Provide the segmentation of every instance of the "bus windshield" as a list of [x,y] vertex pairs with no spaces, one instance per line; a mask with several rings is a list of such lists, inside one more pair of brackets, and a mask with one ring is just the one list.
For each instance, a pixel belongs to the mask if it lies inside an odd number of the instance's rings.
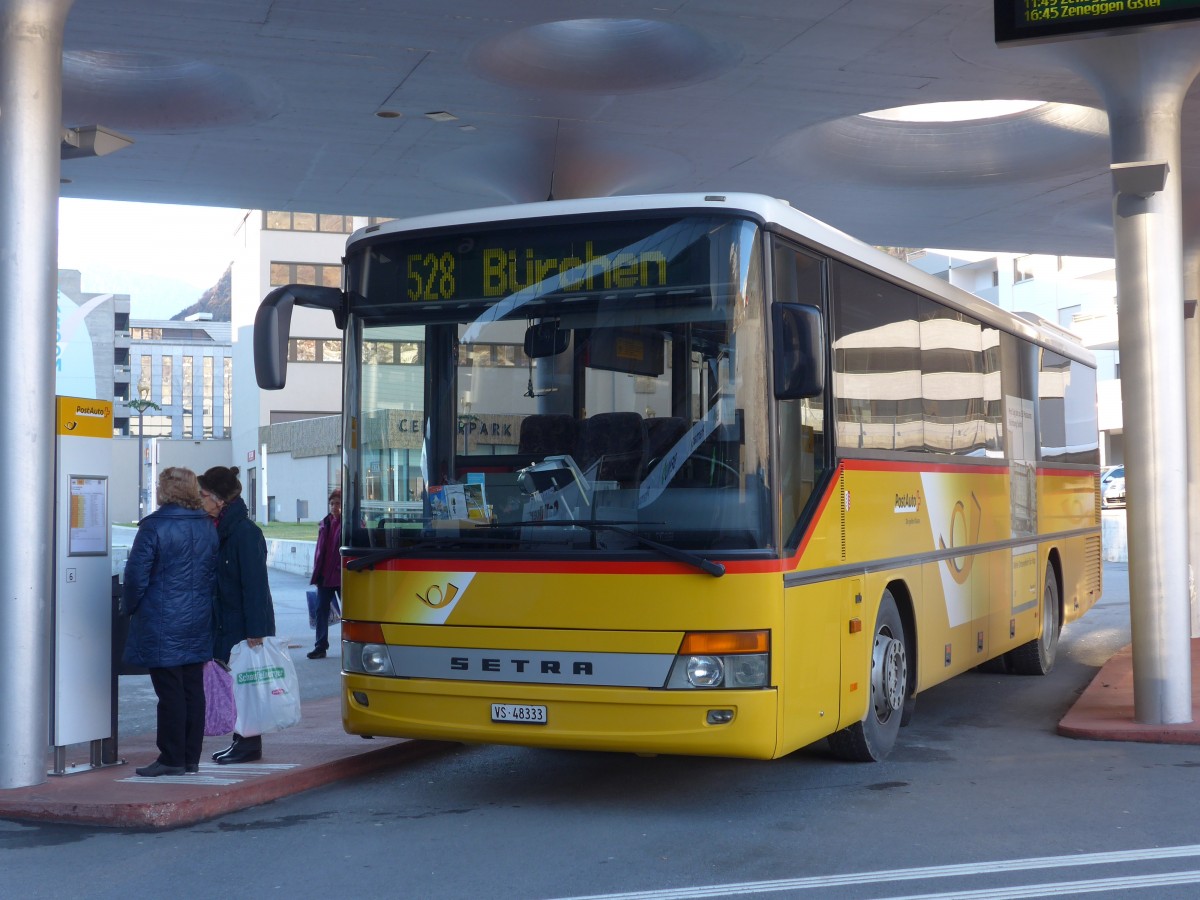
[[726,216],[675,213],[665,217],[530,222],[368,238],[348,256],[347,408],[358,441],[347,453],[347,533],[351,547],[395,552],[518,555],[642,554],[773,551],[778,542],[770,512],[767,366],[762,234],[754,221]]

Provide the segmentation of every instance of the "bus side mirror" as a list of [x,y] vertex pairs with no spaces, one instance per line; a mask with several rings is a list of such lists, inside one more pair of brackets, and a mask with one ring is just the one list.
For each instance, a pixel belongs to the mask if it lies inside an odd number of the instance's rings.
[[253,339],[254,359],[256,378],[259,388],[265,390],[278,390],[285,387],[291,314],[294,304],[333,311],[340,328],[345,326],[345,297],[340,289],[310,285],[289,284],[271,291],[263,300],[255,316]]
[[774,374],[774,396],[781,400],[819,397],[825,390],[825,343],[821,311],[813,305],[789,303],[774,303],[772,307]]

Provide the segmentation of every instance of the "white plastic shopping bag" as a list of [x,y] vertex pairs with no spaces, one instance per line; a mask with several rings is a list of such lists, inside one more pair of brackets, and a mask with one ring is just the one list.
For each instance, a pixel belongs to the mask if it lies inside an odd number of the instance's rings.
[[301,716],[298,680],[294,665],[288,652],[286,639],[279,637],[265,637],[261,646],[251,647],[244,641],[234,646],[230,658],[230,667],[237,713],[235,731],[242,736],[255,736],[285,729],[299,722]]

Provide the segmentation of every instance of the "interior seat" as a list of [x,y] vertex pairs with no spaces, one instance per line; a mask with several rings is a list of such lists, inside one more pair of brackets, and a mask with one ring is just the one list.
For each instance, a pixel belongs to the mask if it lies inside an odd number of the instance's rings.
[[583,421],[580,437],[578,454],[581,468],[586,472],[596,464],[595,480],[616,481],[622,486],[631,486],[639,482],[647,457],[647,434],[644,419],[636,412],[600,413]]
[[556,455],[573,455],[577,448],[579,428],[575,418],[567,414],[534,414],[524,418],[520,424],[518,454],[538,458]]

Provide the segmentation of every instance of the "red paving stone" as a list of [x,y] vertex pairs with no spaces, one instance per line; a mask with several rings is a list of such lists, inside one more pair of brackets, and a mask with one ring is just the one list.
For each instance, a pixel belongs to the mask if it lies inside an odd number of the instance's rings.
[[1100,670],[1058,726],[1058,734],[1079,739],[1184,744],[1200,744],[1200,637],[1191,640],[1192,688],[1192,722],[1185,724],[1157,725],[1134,722],[1134,683],[1132,649],[1128,646],[1114,654]]
[[387,768],[428,753],[458,745],[400,739],[367,739],[343,733],[338,697],[303,703],[301,722],[288,730],[263,737],[264,755],[260,762],[219,767],[209,755],[229,743],[227,738],[207,738],[199,775],[139,778],[134,770],[157,759],[154,733],[119,739],[117,751],[126,764],[86,770],[81,773],[49,777],[43,784],[0,791],[0,818],[137,829],[163,830],[189,825],[338,781]]

